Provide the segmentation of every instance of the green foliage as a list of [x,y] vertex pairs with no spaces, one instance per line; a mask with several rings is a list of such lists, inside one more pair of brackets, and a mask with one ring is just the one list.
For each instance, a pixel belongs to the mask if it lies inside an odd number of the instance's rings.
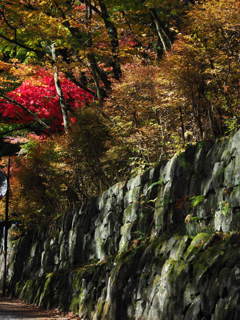
[[122,11],[125,10],[139,10],[143,8],[143,4],[140,1],[136,0],[106,0],[106,4],[111,7],[112,7],[111,11],[116,12]]
[[153,183],[148,187],[147,192],[151,191],[155,186],[159,186],[160,184],[160,186],[164,185],[164,181],[161,179],[158,181]]
[[16,134],[15,130],[20,126],[18,124],[4,123],[0,123],[0,138],[2,135],[3,137],[6,132],[9,136],[9,133],[12,133],[13,130]]
[[240,127],[239,123],[239,119],[235,116],[236,117],[230,118],[225,120],[226,129],[226,133],[227,135],[231,134],[230,135],[235,133],[239,128]]
[[219,206],[221,214],[225,215],[223,216],[228,216],[231,212],[231,206],[229,202],[225,201],[221,201]]
[[205,196],[203,195],[195,195],[197,196],[193,196],[190,198],[191,204],[191,206],[194,208],[198,206],[205,200]]

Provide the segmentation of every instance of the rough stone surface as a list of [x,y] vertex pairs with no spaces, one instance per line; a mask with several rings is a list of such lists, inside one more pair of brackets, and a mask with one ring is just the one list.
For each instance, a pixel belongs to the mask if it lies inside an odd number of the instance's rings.
[[78,313],[82,319],[99,320],[188,320],[196,319],[203,320],[240,319],[240,233],[240,131],[231,138],[221,140],[215,143],[207,142],[188,147],[187,151],[175,156],[169,161],[126,182],[116,184],[96,199],[91,199],[86,206],[73,208],[59,219],[51,229],[41,233],[31,233],[11,243],[9,282],[10,292],[28,301],[48,308],[59,307],[64,310],[71,310]]

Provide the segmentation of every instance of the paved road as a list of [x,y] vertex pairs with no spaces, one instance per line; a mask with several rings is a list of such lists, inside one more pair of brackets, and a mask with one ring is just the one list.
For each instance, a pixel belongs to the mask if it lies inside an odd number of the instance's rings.
[[19,301],[15,300],[4,299],[0,298],[0,320],[54,320],[67,320],[70,318],[66,317],[61,317],[55,313],[53,312],[42,311],[37,308],[30,305],[27,305]]

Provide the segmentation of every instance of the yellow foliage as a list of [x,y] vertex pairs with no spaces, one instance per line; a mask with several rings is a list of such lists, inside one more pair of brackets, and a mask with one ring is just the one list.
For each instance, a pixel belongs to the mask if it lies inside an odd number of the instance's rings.
[[[111,133],[115,138],[118,145],[108,149],[107,156],[108,161],[112,156],[113,167],[118,167],[118,161],[126,166],[124,174],[135,173],[136,167],[144,169],[156,163],[160,158],[165,159],[172,155],[177,149],[182,147],[179,123],[176,119],[180,117],[178,107],[184,102],[180,98],[171,82],[166,78],[162,69],[156,65],[145,65],[138,63],[125,64],[123,78],[121,82],[114,85],[111,97],[108,101],[104,111],[110,118],[112,122],[111,127]],[[124,171],[120,168],[120,176]]]
[[198,133],[200,140],[205,135],[209,137],[214,137],[223,134],[224,130],[224,120],[239,114],[238,99],[239,101],[239,69],[240,29],[239,19],[240,13],[239,1],[232,0],[228,1],[218,0],[208,0],[197,5],[188,13],[188,26],[186,30],[188,34],[179,34],[178,38],[162,64],[164,71],[166,77],[173,82],[178,93],[185,99],[187,108],[193,115],[194,121],[199,133]]
[[11,212],[15,213],[22,224],[22,228],[28,227],[32,225],[39,225],[39,227],[46,225],[50,225],[57,217],[65,212],[74,203],[85,201],[89,197],[97,195],[109,186],[108,179],[103,168],[102,158],[106,150],[106,146],[109,140],[108,131],[97,112],[92,108],[87,108],[78,114],[78,123],[73,126],[72,130],[68,135],[56,136],[44,140],[33,138],[25,145],[21,155],[15,158],[13,166],[13,172],[11,180],[12,189],[11,202]]

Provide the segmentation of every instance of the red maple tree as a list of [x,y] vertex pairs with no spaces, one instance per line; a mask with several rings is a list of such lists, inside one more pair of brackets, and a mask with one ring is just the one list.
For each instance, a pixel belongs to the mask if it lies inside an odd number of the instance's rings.
[[[35,119],[33,113],[40,119],[44,119],[48,123],[50,132],[63,131],[63,120],[58,96],[56,90],[53,75],[48,71],[40,68],[34,75],[26,80],[16,89],[8,93],[7,97],[11,99],[29,110],[31,113],[26,111],[15,103],[11,103],[5,99],[1,99],[0,109],[0,113],[3,119],[8,120],[12,122],[26,124],[33,122]],[[85,106],[93,100],[93,96],[79,87],[71,81],[67,79],[64,75],[60,75],[60,81],[64,99],[72,115],[69,120],[73,122],[77,120],[74,116],[74,111]]]

